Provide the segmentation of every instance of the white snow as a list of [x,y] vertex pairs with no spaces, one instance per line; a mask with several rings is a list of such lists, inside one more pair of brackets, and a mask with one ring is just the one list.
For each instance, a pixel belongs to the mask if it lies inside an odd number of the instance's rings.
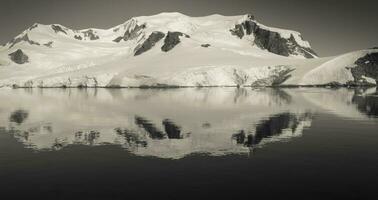
[[[331,58],[304,59],[297,55],[286,57],[274,54],[253,45],[254,36],[247,36],[241,39],[230,34],[230,29],[248,17],[247,15],[239,16],[231,16],[213,15],[202,17],[191,17],[178,13],[162,13],[157,15],[137,17],[131,19],[120,25],[105,30],[95,29],[73,30],[58,24],[67,34],[61,32],[55,33],[51,26],[39,24],[32,30],[27,29],[16,38],[20,38],[27,34],[30,40],[42,45],[32,45],[27,42],[19,42],[11,48],[9,43],[4,47],[0,48],[0,87],[16,85],[23,87],[68,87],[85,86],[98,87],[115,86],[130,87],[168,85],[181,86],[249,86],[257,80],[266,79],[271,79],[283,70],[292,69],[291,77],[282,84],[298,85],[323,84],[335,81],[342,83],[349,81],[352,77],[349,71],[344,67],[352,67],[355,60],[369,52],[377,52],[378,50],[363,50]],[[178,31],[188,34],[191,38],[181,37],[181,42],[169,52],[163,52],[159,49],[164,43],[163,39],[150,50],[138,56],[134,56],[134,49],[146,39],[154,31],[160,31],[166,34],[169,31]],[[310,47],[309,42],[302,40],[299,32],[268,27],[259,23],[260,26],[279,33],[282,37],[289,38],[292,34],[298,43],[304,47]],[[125,31],[131,31],[142,24],[147,25],[138,38],[128,41],[113,42],[116,38],[124,35]],[[29,58],[29,62],[21,65],[12,62],[8,55],[20,48]],[[84,36],[83,31],[91,30],[99,36],[99,40],[91,40]],[[81,36],[84,40],[76,40],[74,36]],[[211,44],[208,48],[201,47],[202,44]],[[52,48],[43,45],[52,42]]]
[[343,84],[348,83],[346,82],[355,80],[350,72],[350,68],[354,67],[354,62],[359,58],[366,55],[366,54],[374,52],[378,52],[377,50],[362,50],[354,52],[345,54],[334,58],[309,71],[302,76],[302,80],[299,83],[299,85],[303,85],[324,84],[329,83],[334,81]]

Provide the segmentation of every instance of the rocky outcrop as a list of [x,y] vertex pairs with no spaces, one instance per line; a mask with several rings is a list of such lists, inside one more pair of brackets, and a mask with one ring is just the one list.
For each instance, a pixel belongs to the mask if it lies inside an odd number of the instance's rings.
[[29,60],[28,56],[20,49],[18,49],[18,50],[10,54],[9,55],[10,59],[14,62],[18,64],[23,64],[28,62]]
[[207,48],[211,46],[210,44],[202,44],[201,47]]
[[122,39],[123,41],[123,37],[121,36],[119,37],[117,37],[117,38],[113,40],[113,42],[117,42],[118,44]]
[[85,38],[89,38],[91,40],[98,40],[99,38],[99,36],[95,34],[95,32],[91,29],[90,29],[86,31],[81,32],[83,33]]
[[36,23],[34,24],[30,27],[29,28],[28,30],[30,31],[38,27],[38,24]]
[[292,34],[290,38],[285,38],[280,35],[280,33],[269,30],[259,26],[252,16],[245,21],[239,24],[236,24],[234,28],[230,30],[231,34],[236,36],[242,39],[246,35],[254,35],[254,44],[261,48],[261,49],[265,49],[273,53],[284,56],[297,55],[302,55],[307,58],[314,58],[316,54],[312,49],[305,47],[300,46]]
[[23,42],[27,42],[31,45],[39,45],[37,46],[41,45],[39,43],[29,39],[28,34],[25,34],[24,36],[16,38],[12,40],[11,40],[9,44],[10,44],[9,48],[11,48],[18,43]]
[[75,35],[74,38],[78,40],[82,40],[83,38],[79,35]]
[[43,45],[50,48],[52,48],[53,41],[51,41],[45,44]]
[[174,48],[175,46],[181,42],[179,38],[185,35],[186,37],[186,34],[179,32],[168,32],[167,36],[165,37],[164,44],[161,48],[162,51],[167,52]]
[[63,33],[67,35],[67,33],[61,26],[57,25],[51,25],[51,27],[55,32],[56,33],[62,32]]
[[298,55],[298,53],[302,55],[306,58],[315,58],[316,55],[317,57],[317,53],[313,50],[311,48],[305,47],[300,46],[295,39],[293,35],[290,35],[292,36],[288,39],[289,45],[288,49],[290,53],[290,54],[297,55]]
[[366,80],[369,78],[375,80],[375,84],[378,83],[378,53],[371,53],[359,58],[354,64],[357,66],[350,68],[350,70],[354,78],[354,82],[348,84],[353,85],[372,85],[371,81]]
[[244,36],[244,33],[243,26],[239,24],[236,24],[234,29],[232,29],[230,30],[231,34],[236,36],[240,38],[241,40]]
[[141,54],[149,50],[158,42],[162,39],[164,38],[165,34],[161,32],[157,31],[156,31],[152,33],[151,33],[147,39],[141,44],[136,47],[134,51],[135,52],[134,55],[136,56]]
[[131,40],[137,38],[142,32],[140,31],[147,27],[145,26],[147,25],[143,24],[141,25],[137,25],[132,29],[126,31],[123,36],[118,37],[112,41],[119,43],[117,42],[119,42],[123,40],[126,41]]

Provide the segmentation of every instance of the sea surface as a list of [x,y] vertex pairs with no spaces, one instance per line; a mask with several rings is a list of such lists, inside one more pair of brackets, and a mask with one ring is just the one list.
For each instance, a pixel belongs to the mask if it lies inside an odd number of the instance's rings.
[[0,89],[0,199],[212,199],[378,199],[378,93],[377,88],[341,89],[319,88],[184,88],[180,89]]

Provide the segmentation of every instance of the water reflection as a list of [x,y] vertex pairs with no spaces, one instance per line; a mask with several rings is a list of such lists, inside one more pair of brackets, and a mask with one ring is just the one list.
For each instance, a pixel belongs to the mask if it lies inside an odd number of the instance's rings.
[[99,132],[95,130],[91,130],[86,132],[80,131],[76,132],[75,134],[75,138],[74,143],[77,144],[91,145],[91,146],[97,143],[97,141],[100,137],[100,132]]
[[[165,131],[169,139],[183,139],[183,135],[181,133],[181,128],[175,124],[175,123],[168,119],[164,119],[162,123],[164,125]],[[187,135],[189,135],[188,133]]]
[[297,115],[290,113],[282,113],[270,117],[266,120],[262,120],[256,127],[253,133],[246,133],[246,131],[242,130],[232,136],[233,139],[236,140],[237,144],[241,144],[247,147],[255,147],[260,144],[264,141],[271,141],[274,139],[281,139],[299,136],[302,134],[304,128],[310,128],[313,115],[310,113],[301,114]]
[[306,129],[310,128],[312,121],[319,110],[331,110],[335,114],[355,119],[377,117],[377,106],[378,102],[376,89],[365,89],[361,90],[345,89],[332,90],[319,88],[293,89],[256,89],[214,88],[194,89],[177,89],[163,90],[149,89],[145,90],[137,89],[114,90],[102,89],[63,89],[5,90],[0,93],[0,111],[0,128],[12,136],[27,147],[36,150],[59,150],[74,145],[86,145],[90,146],[105,145],[117,145],[136,155],[176,159],[195,153],[203,153],[215,156],[230,154],[248,154],[256,148],[261,148],[270,143],[289,140],[296,137],[300,137]]
[[352,99],[352,102],[357,105],[358,110],[363,113],[371,117],[378,117],[378,92],[377,90],[369,92],[366,92],[366,90],[360,90],[356,89],[355,94]]
[[161,131],[156,128],[154,124],[147,120],[141,117],[136,116],[135,119],[135,124],[139,126],[139,127],[144,129],[149,135],[152,139],[164,139],[165,137],[165,136]]
[[23,110],[14,110],[16,111],[12,112],[9,118],[10,122],[14,122],[18,124],[19,125],[23,123],[27,118],[29,114],[28,113],[27,111]]
[[125,145],[128,148],[132,148],[134,149],[140,147],[147,147],[147,142],[141,135],[127,129],[124,129],[118,128],[114,130],[116,131],[116,132],[119,136],[124,137]]

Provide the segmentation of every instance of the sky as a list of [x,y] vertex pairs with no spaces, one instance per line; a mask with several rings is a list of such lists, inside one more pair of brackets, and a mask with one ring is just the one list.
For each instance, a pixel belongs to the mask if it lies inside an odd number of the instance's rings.
[[93,28],[109,28],[127,21],[131,17],[157,14],[161,12],[179,12],[191,16],[204,16],[212,14],[231,15],[253,14],[257,20],[265,25],[299,31],[305,39],[309,41],[315,51],[321,56],[332,56],[356,50],[378,46],[378,13],[376,9],[378,5],[377,0],[301,0],[0,0],[0,44],[6,43],[36,22],[46,24],[58,23],[74,29]]

